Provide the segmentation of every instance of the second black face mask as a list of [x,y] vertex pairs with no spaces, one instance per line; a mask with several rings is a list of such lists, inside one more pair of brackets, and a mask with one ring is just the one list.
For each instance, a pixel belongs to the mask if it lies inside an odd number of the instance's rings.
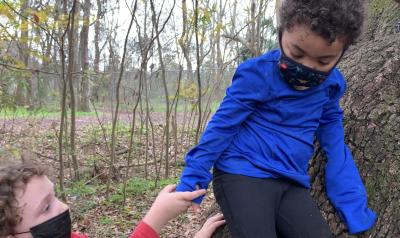
[[71,220],[69,210],[66,210],[66,211],[49,220],[42,223],[31,228],[30,229],[31,234],[35,238],[70,238],[71,236]]
[[30,231],[15,233],[11,235],[15,235],[27,233],[31,233],[33,237],[34,238],[71,238],[71,220],[69,210],[66,210],[66,211],[42,223],[30,228]]

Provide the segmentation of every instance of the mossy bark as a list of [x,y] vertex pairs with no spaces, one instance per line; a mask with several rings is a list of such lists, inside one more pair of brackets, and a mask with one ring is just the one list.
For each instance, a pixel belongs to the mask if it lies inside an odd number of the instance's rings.
[[374,40],[387,35],[396,33],[398,25],[400,21],[400,3],[390,0],[369,0],[367,9],[367,18],[364,37],[363,38],[364,41]]
[[[400,125],[400,46],[399,35],[389,35],[380,39],[361,43],[349,50],[339,67],[347,77],[347,92],[342,101],[342,107],[345,112],[345,127],[346,141],[352,152],[355,161],[365,184],[369,199],[369,206],[378,213],[378,221],[373,229],[357,237],[400,237]],[[324,186],[324,174],[325,160],[322,152],[319,149],[310,164],[310,174],[312,178],[312,186],[311,193],[328,222],[335,237],[349,237],[344,226],[330,204],[325,195]]]

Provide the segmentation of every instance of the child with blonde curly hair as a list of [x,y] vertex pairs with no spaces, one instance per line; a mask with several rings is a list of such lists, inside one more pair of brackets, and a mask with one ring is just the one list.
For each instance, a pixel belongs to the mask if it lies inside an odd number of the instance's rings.
[[[54,185],[46,175],[45,171],[42,167],[29,164],[19,164],[0,168],[0,238],[89,238],[85,235],[71,232],[71,220],[68,205],[62,202],[55,196]],[[199,190],[192,192],[175,192],[175,185],[168,185],[160,192],[152,206],[143,219],[128,238],[158,238],[160,230],[166,225],[168,221],[189,208],[192,200],[200,196],[205,194],[206,190]],[[217,227],[224,224],[223,215],[217,214],[209,219],[208,221],[196,235],[195,238],[206,238],[210,237]]]

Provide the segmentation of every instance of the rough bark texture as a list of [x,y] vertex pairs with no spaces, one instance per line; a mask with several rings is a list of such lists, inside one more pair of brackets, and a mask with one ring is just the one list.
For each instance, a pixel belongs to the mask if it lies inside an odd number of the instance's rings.
[[[347,92],[341,101],[345,114],[345,126],[346,142],[352,151],[355,160],[368,193],[370,207],[378,213],[378,221],[373,229],[356,237],[400,237],[400,112],[400,34],[396,32],[396,25],[400,19],[400,5],[392,1],[385,0],[381,1],[371,0],[368,7],[368,25],[364,36],[361,42],[349,50],[339,66],[346,77],[347,83]],[[322,152],[318,150],[310,165],[310,174],[313,179],[311,192],[328,222],[335,237],[351,237],[347,233],[339,218],[327,200],[323,189],[324,167],[325,163]]]
[[[352,151],[355,160],[367,189],[370,207],[378,213],[378,222],[371,231],[357,237],[400,237],[400,145],[400,80],[400,45],[398,35],[391,35],[382,39],[361,43],[349,51],[340,66],[347,79],[347,92],[342,101],[342,107],[345,112],[345,126],[346,142]],[[311,163],[309,171],[313,181],[311,193],[328,222],[335,237],[348,237],[343,225],[326,198],[324,188],[324,173],[325,161],[322,152],[318,150]]]
[[90,0],[85,0],[84,2],[83,9],[84,13],[83,18],[83,22],[80,35],[80,44],[79,48],[81,60],[81,67],[82,73],[80,89],[79,95],[80,93],[78,108],[81,111],[86,111],[86,112],[90,111],[89,104],[89,78],[88,71],[89,67],[88,48],[89,36],[90,12],[91,4]]
[[[378,218],[377,222],[373,228],[365,233],[355,236],[348,235],[345,227],[327,199],[324,188],[324,177],[325,159],[323,153],[318,147],[314,156],[310,163],[309,173],[312,179],[312,186],[311,193],[330,227],[334,237],[384,237],[395,238],[400,237],[400,91],[400,34],[392,30],[390,22],[396,22],[400,20],[399,5],[388,5],[392,12],[387,9],[378,11],[383,17],[392,16],[383,20],[372,17],[369,24],[365,37],[360,43],[349,49],[339,66],[347,81],[347,92],[340,103],[345,113],[345,125],[346,143],[350,148],[365,185],[369,198],[369,206],[377,212]],[[229,237],[228,231],[226,226],[215,233],[213,237]],[[212,215],[219,208],[215,205],[206,215]],[[370,1],[372,6],[379,1]]]
[[367,14],[368,14],[366,31],[363,38],[365,41],[377,39],[380,39],[380,37],[391,34],[396,33],[397,24],[399,24],[400,20],[400,5],[398,0],[397,2],[390,0],[368,0],[368,9]]

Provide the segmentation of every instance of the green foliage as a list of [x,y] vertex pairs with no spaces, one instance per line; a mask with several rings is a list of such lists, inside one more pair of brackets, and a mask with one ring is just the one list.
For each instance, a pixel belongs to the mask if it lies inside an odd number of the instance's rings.
[[39,117],[45,118],[58,116],[59,112],[54,111],[44,108],[40,108],[33,110],[29,110],[28,107],[19,107],[15,106],[13,107],[9,107],[5,108],[1,111],[0,112],[0,118],[6,118],[4,119],[11,118],[21,118],[36,117],[41,118]]
[[87,164],[94,164],[102,159],[103,158],[99,155],[89,155],[86,157],[86,161],[89,163]]
[[178,178],[167,178],[169,179],[164,179],[159,181],[160,188],[161,187],[163,187],[170,184],[177,184],[179,180]]
[[73,196],[83,197],[89,195],[95,194],[97,191],[97,187],[90,185],[84,183],[86,182],[81,180],[73,183],[72,184],[72,185],[65,190],[66,194]]
[[111,196],[110,201],[115,204],[119,204],[123,202],[123,195],[121,194],[115,194]]
[[91,210],[95,208],[96,208],[97,204],[97,202],[90,199],[86,200],[82,200],[81,204],[79,205],[81,205],[79,209],[79,211],[81,214],[85,214],[86,212]]
[[198,96],[197,84],[194,82],[190,82],[192,83],[183,84],[179,93],[179,97],[183,99],[189,100],[193,100],[197,98]]
[[[140,178],[133,178],[127,181],[126,189],[126,193],[127,197],[133,197],[140,196],[146,193],[150,193],[154,190],[155,186],[154,187],[155,183],[154,181],[147,180]],[[122,204],[123,200],[123,183],[121,183],[118,187],[118,191],[110,197],[109,201],[105,203],[109,205],[114,204]],[[158,184],[161,188],[169,184],[175,184],[179,181],[178,180],[177,178],[170,178],[168,179],[160,180]]]
[[106,216],[102,216],[100,219],[100,223],[103,225],[109,225],[113,223],[113,221],[110,217]]
[[[2,109],[0,112],[0,118],[2,119],[19,118],[50,118],[59,117],[61,114],[61,112],[50,108],[37,108],[33,110],[29,110],[29,108],[28,107],[12,106],[12,105],[7,107],[6,105],[2,105]],[[92,112],[81,112],[79,111],[75,113],[77,117],[82,116],[92,116],[96,113]]]
[[[126,189],[126,193],[132,195],[137,195],[142,194],[147,191],[153,188],[154,187],[153,185],[154,183],[148,180],[147,180],[140,178],[131,178],[127,183]],[[119,191],[122,195],[122,185],[120,185],[120,187]]]

